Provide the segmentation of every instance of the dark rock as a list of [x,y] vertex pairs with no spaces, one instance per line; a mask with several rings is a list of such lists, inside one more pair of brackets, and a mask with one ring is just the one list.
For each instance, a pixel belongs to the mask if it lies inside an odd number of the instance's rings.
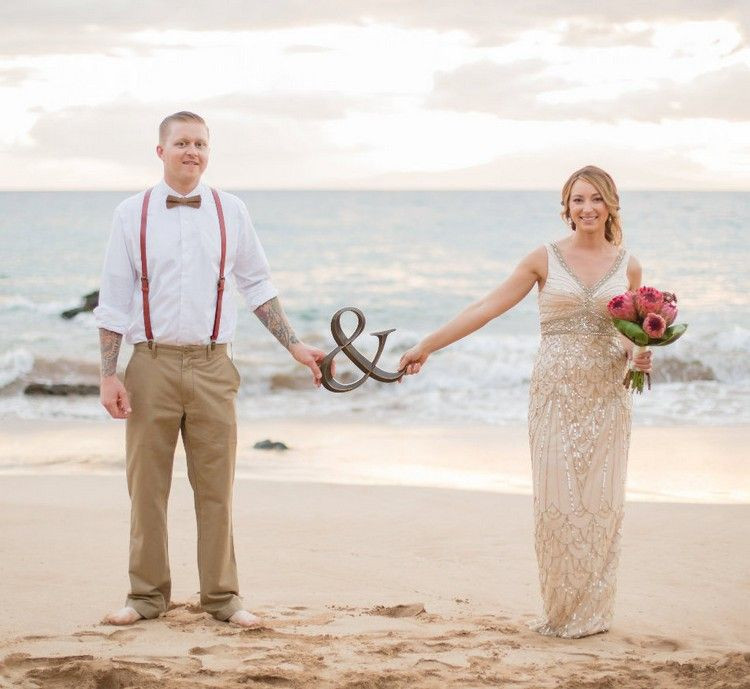
[[71,395],[99,395],[100,390],[98,385],[90,384],[58,384],[36,383],[30,383],[24,390],[24,394],[29,395],[66,396]]
[[266,439],[255,443],[253,447],[254,449],[269,450],[288,450],[288,447],[285,443],[277,441],[271,441],[270,439]]
[[66,319],[71,319],[77,315],[78,313],[92,311],[98,305],[99,295],[99,290],[97,290],[88,294],[84,295],[82,306],[62,312],[61,316]]
[[654,362],[654,369],[651,375],[653,383],[668,382],[713,381],[717,379],[716,375],[711,367],[698,360],[691,360],[687,361],[669,355],[660,357],[655,351]]

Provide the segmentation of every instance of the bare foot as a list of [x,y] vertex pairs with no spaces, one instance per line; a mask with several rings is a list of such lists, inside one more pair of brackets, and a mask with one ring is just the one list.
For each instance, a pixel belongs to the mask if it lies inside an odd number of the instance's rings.
[[239,610],[232,615],[227,621],[232,624],[247,628],[258,628],[263,627],[263,623],[262,619],[246,610]]
[[135,609],[129,606],[127,606],[107,615],[103,621],[105,624],[118,625],[130,625],[143,618]]

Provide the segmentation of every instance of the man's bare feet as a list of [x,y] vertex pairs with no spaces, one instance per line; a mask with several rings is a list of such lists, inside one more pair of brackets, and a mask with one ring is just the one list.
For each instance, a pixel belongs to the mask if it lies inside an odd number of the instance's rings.
[[239,610],[232,615],[227,621],[232,624],[247,628],[259,628],[263,626],[263,622],[261,618],[253,614],[246,610]]
[[143,618],[135,609],[129,606],[127,606],[107,615],[103,620],[105,624],[120,625],[129,625],[134,623]]

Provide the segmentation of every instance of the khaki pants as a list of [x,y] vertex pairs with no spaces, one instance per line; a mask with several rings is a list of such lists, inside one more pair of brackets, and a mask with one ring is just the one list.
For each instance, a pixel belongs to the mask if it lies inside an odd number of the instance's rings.
[[123,380],[133,408],[126,429],[127,480],[131,503],[131,519],[129,567],[131,590],[125,602],[145,618],[153,618],[166,611],[170,601],[171,585],[167,540],[167,505],[171,484],[173,461],[177,438],[181,434],[186,453],[188,474],[193,491],[197,523],[197,552],[202,609],[223,621],[243,607],[239,597],[232,529],[232,499],[236,446],[235,398],[241,378],[226,352],[226,345],[219,345],[213,350],[206,346],[172,346],[155,344],[152,350],[143,342],[135,346]]

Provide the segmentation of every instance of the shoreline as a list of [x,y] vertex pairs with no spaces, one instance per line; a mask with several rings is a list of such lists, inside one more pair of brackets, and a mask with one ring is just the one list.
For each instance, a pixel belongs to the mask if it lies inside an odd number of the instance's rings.
[[[419,424],[408,426],[350,420],[310,418],[238,422],[237,480],[320,483],[337,485],[402,486],[455,489],[498,494],[530,495],[532,486],[526,426],[499,426],[455,423],[451,425]],[[750,441],[750,426],[700,427],[665,427],[635,426],[632,431],[627,487],[627,502],[719,504],[750,504],[750,469],[744,456]],[[75,475],[121,476],[124,472],[124,423],[108,420],[1,420],[0,425],[0,477],[16,476]],[[253,445],[264,438],[286,442],[288,451],[256,450]],[[184,450],[178,440],[175,463],[175,477],[185,476]]]

